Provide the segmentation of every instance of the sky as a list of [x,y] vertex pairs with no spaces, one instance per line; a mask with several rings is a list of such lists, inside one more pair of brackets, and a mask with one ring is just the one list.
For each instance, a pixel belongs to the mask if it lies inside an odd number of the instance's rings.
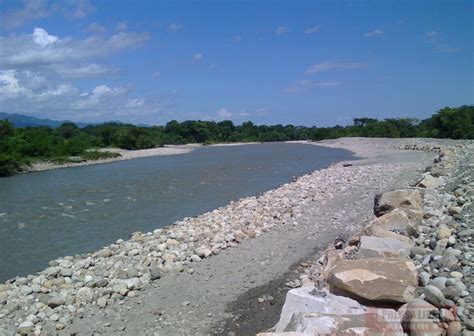
[[132,123],[163,124],[171,120],[231,120],[238,124],[249,119],[258,124],[287,124],[315,126],[348,125],[355,117],[390,118],[406,117],[424,119],[443,107],[474,104],[474,1],[301,1],[228,0],[216,1],[34,0],[0,0],[0,112],[17,113],[50,119],[95,122],[115,120]]

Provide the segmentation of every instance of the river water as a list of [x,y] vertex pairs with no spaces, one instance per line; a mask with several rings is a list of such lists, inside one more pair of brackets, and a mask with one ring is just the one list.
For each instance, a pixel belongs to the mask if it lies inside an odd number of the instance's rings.
[[230,201],[269,190],[289,181],[292,177],[326,167],[335,162],[352,158],[349,152],[304,144],[269,143],[265,144],[199,148],[188,154],[152,157],[65,169],[60,169],[14,176],[0,179],[0,282],[16,276],[33,273],[47,267],[48,261],[61,256],[80,254],[96,250],[111,243],[120,238],[127,239],[132,232],[138,231],[147,232],[170,224],[184,217],[195,216],[224,205]]

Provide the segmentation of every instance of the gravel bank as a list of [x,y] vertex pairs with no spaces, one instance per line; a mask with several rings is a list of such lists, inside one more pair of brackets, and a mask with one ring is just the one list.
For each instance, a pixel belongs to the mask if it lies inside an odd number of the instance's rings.
[[54,169],[75,167],[89,165],[100,164],[118,161],[127,160],[145,157],[169,155],[176,155],[188,153],[201,145],[197,144],[189,144],[187,145],[167,145],[163,147],[139,150],[127,150],[116,148],[110,148],[100,149],[100,151],[104,151],[118,153],[122,156],[119,157],[89,161],[73,163],[56,164],[51,162],[38,162],[33,164],[26,172],[34,172]]
[[[303,259],[322,250],[338,235],[348,236],[360,229],[372,216],[372,199],[374,193],[407,186],[418,178],[436,154],[400,149],[415,144],[426,147],[427,141],[415,139],[341,139],[339,144],[329,141],[321,144],[349,149],[366,159],[338,164],[299,178],[295,181],[258,196],[243,199],[195,218],[187,218],[167,228],[144,234],[136,232],[129,241],[119,241],[99,251],[81,256],[67,257],[52,261],[49,268],[35,275],[14,279],[0,286],[0,324],[5,334],[34,332],[38,334],[90,335],[96,333],[111,335],[186,335],[225,334],[230,331],[239,334],[255,333],[275,323],[267,318],[259,319],[259,313],[269,307],[279,310],[277,297],[288,289],[268,286],[278,278],[280,284],[287,282],[288,270]],[[252,311],[247,321],[239,322],[239,316],[245,316],[245,311]],[[252,297],[267,291],[264,296]],[[435,146],[443,142],[435,142],[429,146]]]
[[443,335],[471,335],[474,330],[473,273],[473,238],[472,202],[474,198],[474,143],[466,141],[463,145],[447,142],[434,149],[432,144],[403,145],[405,149],[435,150],[440,152],[415,184],[410,188],[397,189],[377,194],[373,200],[375,218],[364,228],[348,239],[338,239],[329,245],[321,257],[306,261],[298,273],[297,288],[288,292],[279,319],[268,332],[261,332],[259,336],[278,336],[283,331],[300,335],[338,334]]

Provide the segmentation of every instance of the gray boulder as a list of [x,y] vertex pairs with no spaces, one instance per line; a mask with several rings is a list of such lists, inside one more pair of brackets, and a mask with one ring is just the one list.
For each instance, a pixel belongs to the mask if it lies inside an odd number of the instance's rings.
[[400,321],[393,317],[397,315],[395,311],[387,317],[376,310],[372,311],[367,311],[366,313],[350,315],[344,314],[299,313],[293,316],[291,321],[285,330],[285,334],[289,335],[293,332],[303,335],[395,335],[404,336]]
[[419,190],[413,189],[402,189],[398,190],[387,192],[381,194],[377,194],[374,201],[374,214],[377,216],[381,216],[388,213],[396,208],[400,208],[406,210],[423,212],[422,199],[421,194]]
[[322,291],[317,290],[314,285],[311,285],[294,289],[288,292],[286,298],[279,320],[275,327],[275,332],[283,332],[292,319],[292,316],[298,313],[310,313],[333,314],[360,314],[364,313],[364,307],[356,301],[349,298],[336,295]]
[[391,238],[385,238],[366,236],[362,236],[360,239],[359,252],[362,257],[366,258],[381,257],[404,258],[408,258],[410,249],[411,246],[399,240]]

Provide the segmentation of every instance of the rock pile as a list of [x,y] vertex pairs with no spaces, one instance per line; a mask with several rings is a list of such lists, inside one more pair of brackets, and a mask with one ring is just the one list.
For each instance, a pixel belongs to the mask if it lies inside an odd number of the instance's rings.
[[[303,287],[289,290],[279,321],[271,331],[258,335],[263,336],[279,335],[332,334],[369,335],[373,334],[396,335],[455,335],[468,334],[474,330],[474,279],[473,275],[474,231],[472,219],[472,203],[474,199],[473,158],[472,147],[433,148],[429,146],[421,150],[439,152],[433,163],[413,188],[396,190],[376,195],[374,203],[375,218],[359,233],[351,237],[345,245],[337,244],[331,248],[301,276]],[[420,150],[417,146],[406,145],[406,149]]]

